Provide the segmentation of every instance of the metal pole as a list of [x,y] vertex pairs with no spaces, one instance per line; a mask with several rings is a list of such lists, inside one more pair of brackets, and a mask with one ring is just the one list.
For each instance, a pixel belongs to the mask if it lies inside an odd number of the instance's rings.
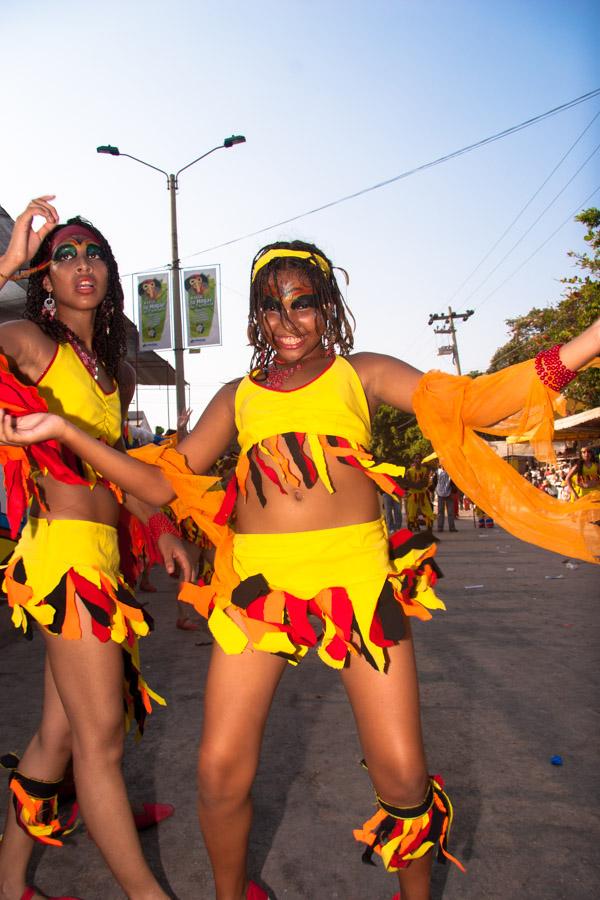
[[448,307],[450,325],[450,329],[453,347],[453,357],[458,376],[462,375],[459,357],[458,346],[456,336],[456,329],[454,325],[454,320],[451,306]]
[[[185,387],[184,364],[180,285],[180,271],[178,249],[177,216],[176,202],[177,180],[175,175],[168,175],[168,188],[170,192],[171,210],[172,265],[173,309],[173,336],[175,363],[176,409],[178,420],[185,410]],[[179,432],[178,425],[178,437],[182,436]]]
[[167,427],[169,431],[171,427],[170,410],[169,380],[170,370],[169,363],[165,359],[166,373],[166,387],[167,405]]

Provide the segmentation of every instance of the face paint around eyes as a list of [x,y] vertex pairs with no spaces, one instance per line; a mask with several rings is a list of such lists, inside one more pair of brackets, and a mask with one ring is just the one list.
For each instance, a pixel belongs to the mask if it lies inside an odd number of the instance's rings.
[[269,297],[263,297],[261,301],[260,308],[263,313],[270,312],[281,312],[281,303],[277,300],[273,298]]
[[86,259],[104,259],[104,253],[98,243],[90,240],[86,240],[79,242],[73,239],[60,244],[55,249],[52,256],[52,262],[59,262],[76,259],[79,247],[85,247]]
[[313,294],[307,294],[296,298],[291,302],[290,307],[292,310],[313,309],[317,309],[318,306],[317,301]]
[[104,259],[104,254],[102,248],[96,243],[90,241],[87,243],[86,250],[86,254],[88,258]]
[[52,262],[58,262],[75,258],[77,254],[77,247],[71,242],[66,242],[68,243],[59,244],[55,249],[52,256]]

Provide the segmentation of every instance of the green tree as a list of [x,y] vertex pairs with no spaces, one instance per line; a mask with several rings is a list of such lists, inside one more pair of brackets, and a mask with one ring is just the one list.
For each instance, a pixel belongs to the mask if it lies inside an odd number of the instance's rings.
[[432,445],[422,434],[413,414],[400,411],[382,403],[373,419],[372,426],[372,451],[375,458],[400,465],[408,465],[417,452],[426,457],[432,450]]
[[[534,308],[524,315],[507,321],[510,336],[508,342],[499,348],[492,358],[488,372],[498,371],[506,366],[526,360],[557,343],[564,343],[575,336],[591,324],[600,314],[600,283],[598,276],[600,269],[600,209],[591,208],[583,211],[575,218],[587,228],[584,238],[590,249],[582,254],[571,250],[567,255],[574,260],[578,270],[573,276],[560,279],[564,287],[562,299],[542,309]],[[568,397],[586,407],[597,406],[600,393],[600,370],[596,369],[585,372],[569,385],[565,392]]]

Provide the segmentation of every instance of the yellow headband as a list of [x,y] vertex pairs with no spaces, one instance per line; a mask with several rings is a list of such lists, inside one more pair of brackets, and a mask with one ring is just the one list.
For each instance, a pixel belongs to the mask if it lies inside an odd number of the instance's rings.
[[293,257],[304,259],[308,259],[313,265],[318,265],[327,276],[331,275],[331,268],[325,259],[318,254],[308,251],[285,249],[272,249],[263,254],[255,263],[252,271],[251,282],[253,283],[257,274],[262,268],[276,258]]

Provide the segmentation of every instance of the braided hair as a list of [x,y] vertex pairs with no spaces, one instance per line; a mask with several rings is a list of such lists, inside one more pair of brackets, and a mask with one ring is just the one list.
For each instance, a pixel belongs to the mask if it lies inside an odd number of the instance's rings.
[[126,319],[123,309],[124,297],[119,277],[118,267],[110,246],[99,230],[86,220],[78,216],[68,220],[65,224],[59,224],[43,240],[31,262],[32,268],[42,264],[41,269],[30,274],[27,292],[27,297],[23,317],[34,322],[53,340],[60,344],[68,343],[67,328],[57,317],[52,318],[43,315],[44,303],[47,293],[43,286],[43,281],[47,268],[43,263],[49,260],[51,244],[58,231],[68,225],[79,225],[93,232],[102,251],[108,272],[108,282],[106,294],[96,311],[92,344],[92,349],[110,377],[117,378],[119,364],[125,356],[127,348]]
[[[250,291],[250,304],[247,333],[250,345],[254,348],[250,369],[267,366],[275,353],[267,339],[262,326],[262,301],[269,285],[274,285],[278,293],[278,274],[284,270],[300,271],[310,282],[316,302],[316,309],[325,323],[324,343],[327,349],[333,352],[336,348],[339,355],[346,356],[351,352],[354,343],[353,332],[355,320],[343,298],[333,271],[333,264],[316,245],[297,240],[290,242],[276,242],[262,248],[254,257],[251,272],[263,255],[272,250],[304,251],[325,261],[329,268],[328,274],[309,257],[301,258],[290,256],[276,257],[260,268],[251,282]],[[296,331],[282,303],[282,317],[286,325],[292,332]]]

